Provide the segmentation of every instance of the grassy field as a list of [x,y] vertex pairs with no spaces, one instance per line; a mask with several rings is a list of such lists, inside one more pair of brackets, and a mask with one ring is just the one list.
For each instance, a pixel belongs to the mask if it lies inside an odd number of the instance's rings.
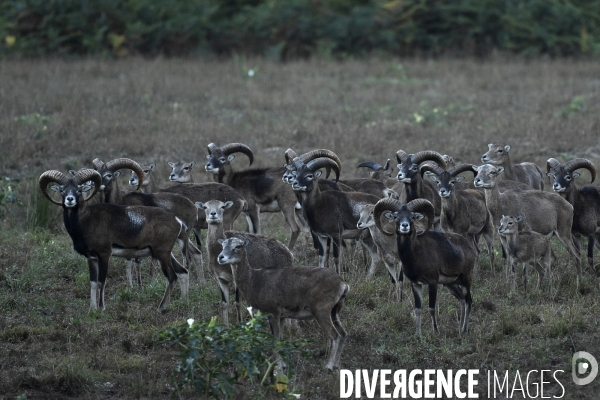
[[[490,142],[510,144],[513,161],[533,161],[543,168],[549,156],[565,160],[581,156],[600,163],[600,67],[593,61],[451,60],[371,60],[339,62],[306,61],[283,64],[240,58],[224,61],[136,58],[116,61],[74,60],[0,61],[0,344],[0,398],[165,398],[173,395],[172,375],[176,365],[176,348],[154,346],[154,335],[161,329],[192,317],[200,321],[219,314],[220,295],[213,279],[203,286],[191,282],[189,303],[181,301],[177,290],[166,314],[155,311],[164,290],[164,277],[145,266],[143,289],[128,289],[123,260],[113,259],[108,275],[105,312],[89,312],[89,275],[85,259],[75,253],[63,226],[60,210],[40,196],[36,180],[45,170],[89,167],[93,158],[129,157],[140,162],[157,164],[162,186],[167,186],[168,161],[196,161],[195,181],[210,180],[203,168],[207,143],[242,142],[253,148],[257,166],[280,166],[288,146],[299,152],[325,147],[335,151],[343,162],[342,178],[367,175],[354,167],[367,159],[382,163],[400,149],[410,153],[428,149],[451,155],[459,162],[479,163]],[[344,369],[480,369],[482,384],[488,371],[565,370],[559,375],[567,399],[595,399],[600,388],[600,378],[588,386],[575,386],[571,379],[571,354],[582,349],[600,357],[599,296],[595,275],[586,264],[582,284],[576,285],[574,264],[557,241],[558,260],[553,270],[553,285],[524,293],[521,282],[515,290],[503,278],[498,255],[494,274],[484,251],[473,285],[474,302],[469,334],[461,338],[457,332],[459,303],[444,289],[438,296],[440,335],[433,334],[430,320],[424,318],[422,339],[415,338],[412,295],[402,302],[389,301],[391,285],[381,265],[377,277],[367,282],[360,252],[345,253],[351,268],[344,276],[351,289],[341,318],[350,335],[341,361]],[[286,335],[310,339],[311,359],[297,358],[295,364],[297,374],[290,386],[307,399],[339,397],[339,375],[321,372],[327,346],[316,323],[308,320]],[[287,243],[289,232],[280,214],[265,215],[263,233]],[[304,234],[293,251],[299,265],[316,264],[311,242]],[[561,385],[546,384],[544,396],[561,396]],[[238,169],[248,165],[242,156],[233,161]],[[251,398],[255,393],[246,389],[239,398]],[[580,183],[589,183],[589,174],[583,171]],[[179,396],[195,397],[191,391]]]

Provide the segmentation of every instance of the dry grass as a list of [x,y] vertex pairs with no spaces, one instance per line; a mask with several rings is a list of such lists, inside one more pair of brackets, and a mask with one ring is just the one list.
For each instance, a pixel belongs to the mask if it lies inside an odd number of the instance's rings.
[[[153,347],[153,335],[162,328],[190,317],[202,319],[219,314],[217,285],[192,286],[189,305],[176,299],[163,316],[155,311],[165,286],[161,276],[149,277],[147,266],[143,290],[129,290],[125,284],[123,262],[114,259],[109,274],[106,312],[88,313],[89,279],[85,261],[75,253],[57,215],[48,216],[45,223],[50,229],[34,229],[26,206],[36,204],[34,178],[47,169],[81,168],[95,158],[108,159],[124,156],[143,162],[157,162],[162,178],[168,175],[167,161],[182,159],[199,163],[195,175],[197,181],[210,179],[202,169],[207,144],[240,141],[255,149],[257,165],[282,165],[284,150],[290,146],[299,151],[326,147],[336,152],[344,164],[343,177],[365,174],[353,167],[364,160],[384,161],[400,148],[408,152],[431,149],[454,156],[455,160],[476,163],[490,141],[511,144],[514,161],[534,161],[542,167],[548,157],[587,157],[597,164],[600,159],[600,81],[597,63],[584,61],[456,60],[364,60],[339,63],[314,61],[277,64],[259,60],[236,59],[225,62],[169,59],[115,61],[4,61],[0,63],[0,175],[22,180],[14,186],[25,207],[9,204],[0,226],[0,392],[9,399],[24,393],[29,398],[167,398],[175,359],[175,349]],[[430,323],[425,320],[422,340],[413,337],[412,299],[399,303],[387,301],[390,285],[382,267],[376,279],[365,282],[359,254],[347,254],[352,270],[344,275],[352,288],[342,317],[351,337],[341,360],[348,369],[474,368],[503,370],[562,369],[568,399],[595,399],[599,382],[579,389],[570,383],[570,358],[574,348],[600,356],[598,287],[589,270],[578,290],[573,277],[574,267],[557,243],[559,258],[552,288],[539,292],[512,291],[497,272],[492,276],[485,254],[474,284],[474,307],[469,335],[461,338],[457,332],[457,302],[443,289],[437,299],[441,336],[432,335]],[[321,373],[319,367],[327,349],[315,323],[306,321],[293,335],[312,338],[313,360],[297,359],[297,377],[291,386],[303,392],[303,398],[338,398],[339,378]],[[289,234],[280,215],[265,216],[265,233],[286,242]],[[309,241],[302,239],[294,252],[299,264],[316,263]],[[248,67],[257,71],[253,79],[247,76]],[[547,394],[561,394],[555,384]],[[247,165],[239,157],[236,167]]]

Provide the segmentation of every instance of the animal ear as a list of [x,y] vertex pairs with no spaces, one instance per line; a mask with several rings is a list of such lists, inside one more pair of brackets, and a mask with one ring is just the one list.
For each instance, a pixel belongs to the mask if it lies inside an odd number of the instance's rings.
[[119,171],[117,171],[113,174],[115,178],[118,178],[121,174],[121,172]]
[[149,169],[152,171],[156,170],[155,169],[156,165],[155,163],[151,164],[150,163]]
[[322,171],[319,170],[315,172],[314,175],[317,179],[318,178],[322,175]]
[[521,222],[523,220],[523,216],[521,215],[519,215],[515,218],[516,222]]
[[84,183],[86,184],[79,185],[79,190],[80,188],[81,192],[85,192],[84,193],[89,191],[92,190],[93,186],[93,183]]
[[232,161],[235,157],[235,156],[236,155],[232,154],[228,156],[227,159],[228,161]]
[[457,181],[455,182],[461,182],[466,178],[463,176],[459,176],[461,175],[457,176],[455,180]]
[[492,148],[494,144],[493,143],[489,143],[488,146],[489,150],[490,149]]
[[225,202],[225,203],[223,207],[225,208],[223,209],[227,209],[233,206],[234,203],[232,201],[229,201]]
[[194,167],[196,163],[197,162],[190,162],[189,167],[190,169]]
[[55,192],[60,192],[61,188],[59,185],[52,185],[48,188],[51,188],[49,189]]
[[551,172],[548,172],[546,175],[550,178],[555,179],[555,174]]
[[219,238],[218,240],[217,238],[217,242],[222,245],[225,240],[226,239]]
[[196,207],[199,209],[204,209],[204,205],[203,202],[195,202]]
[[76,175],[76,171],[71,169],[67,171],[69,172],[68,173],[73,176]]
[[243,242],[243,246],[245,247],[250,243],[249,239],[245,239]]
[[210,154],[206,154],[205,156],[208,160],[209,158],[210,160],[211,156]]
[[430,171],[426,171],[425,173],[429,179],[433,181],[434,182],[439,183],[439,181],[437,177],[434,173]]
[[573,172],[572,175],[572,179],[575,179],[581,176],[581,174],[576,172]]
[[173,168],[174,168],[175,164],[174,162],[168,162],[168,165]]
[[383,213],[384,217],[390,220],[394,220],[394,217],[392,212],[388,211]]
[[504,147],[506,153],[508,153],[511,147],[509,146],[511,145],[506,145],[505,148]]
[[476,169],[474,170],[479,171],[480,166],[472,165],[473,169]]
[[504,171],[504,167],[497,167],[497,175],[499,175],[503,173]]

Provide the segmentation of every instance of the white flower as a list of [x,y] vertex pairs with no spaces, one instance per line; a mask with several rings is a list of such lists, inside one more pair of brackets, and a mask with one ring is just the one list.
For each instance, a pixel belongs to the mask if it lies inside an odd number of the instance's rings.
[[247,309],[250,315],[253,316],[252,310],[254,309],[250,306],[251,307],[247,307]]
[[188,324],[190,328],[191,328],[194,322],[194,319],[193,318],[189,318],[187,321]]
[[249,77],[253,77],[255,73],[253,69],[249,69],[248,71],[248,75]]

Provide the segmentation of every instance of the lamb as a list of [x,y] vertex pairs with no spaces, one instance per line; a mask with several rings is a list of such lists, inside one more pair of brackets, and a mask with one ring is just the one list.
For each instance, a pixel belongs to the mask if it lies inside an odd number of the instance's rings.
[[[546,274],[550,275],[550,268],[556,258],[552,250],[550,240],[545,236],[539,233],[531,231],[519,231],[518,224],[523,220],[523,216],[520,215],[516,217],[503,215],[498,229],[498,233],[506,238],[507,250],[509,255],[515,260],[524,264],[523,275],[524,287],[527,292],[527,277],[525,265],[531,265],[535,267],[538,273],[538,278],[536,288],[539,289],[540,283]],[[542,268],[542,263],[545,268]]]

